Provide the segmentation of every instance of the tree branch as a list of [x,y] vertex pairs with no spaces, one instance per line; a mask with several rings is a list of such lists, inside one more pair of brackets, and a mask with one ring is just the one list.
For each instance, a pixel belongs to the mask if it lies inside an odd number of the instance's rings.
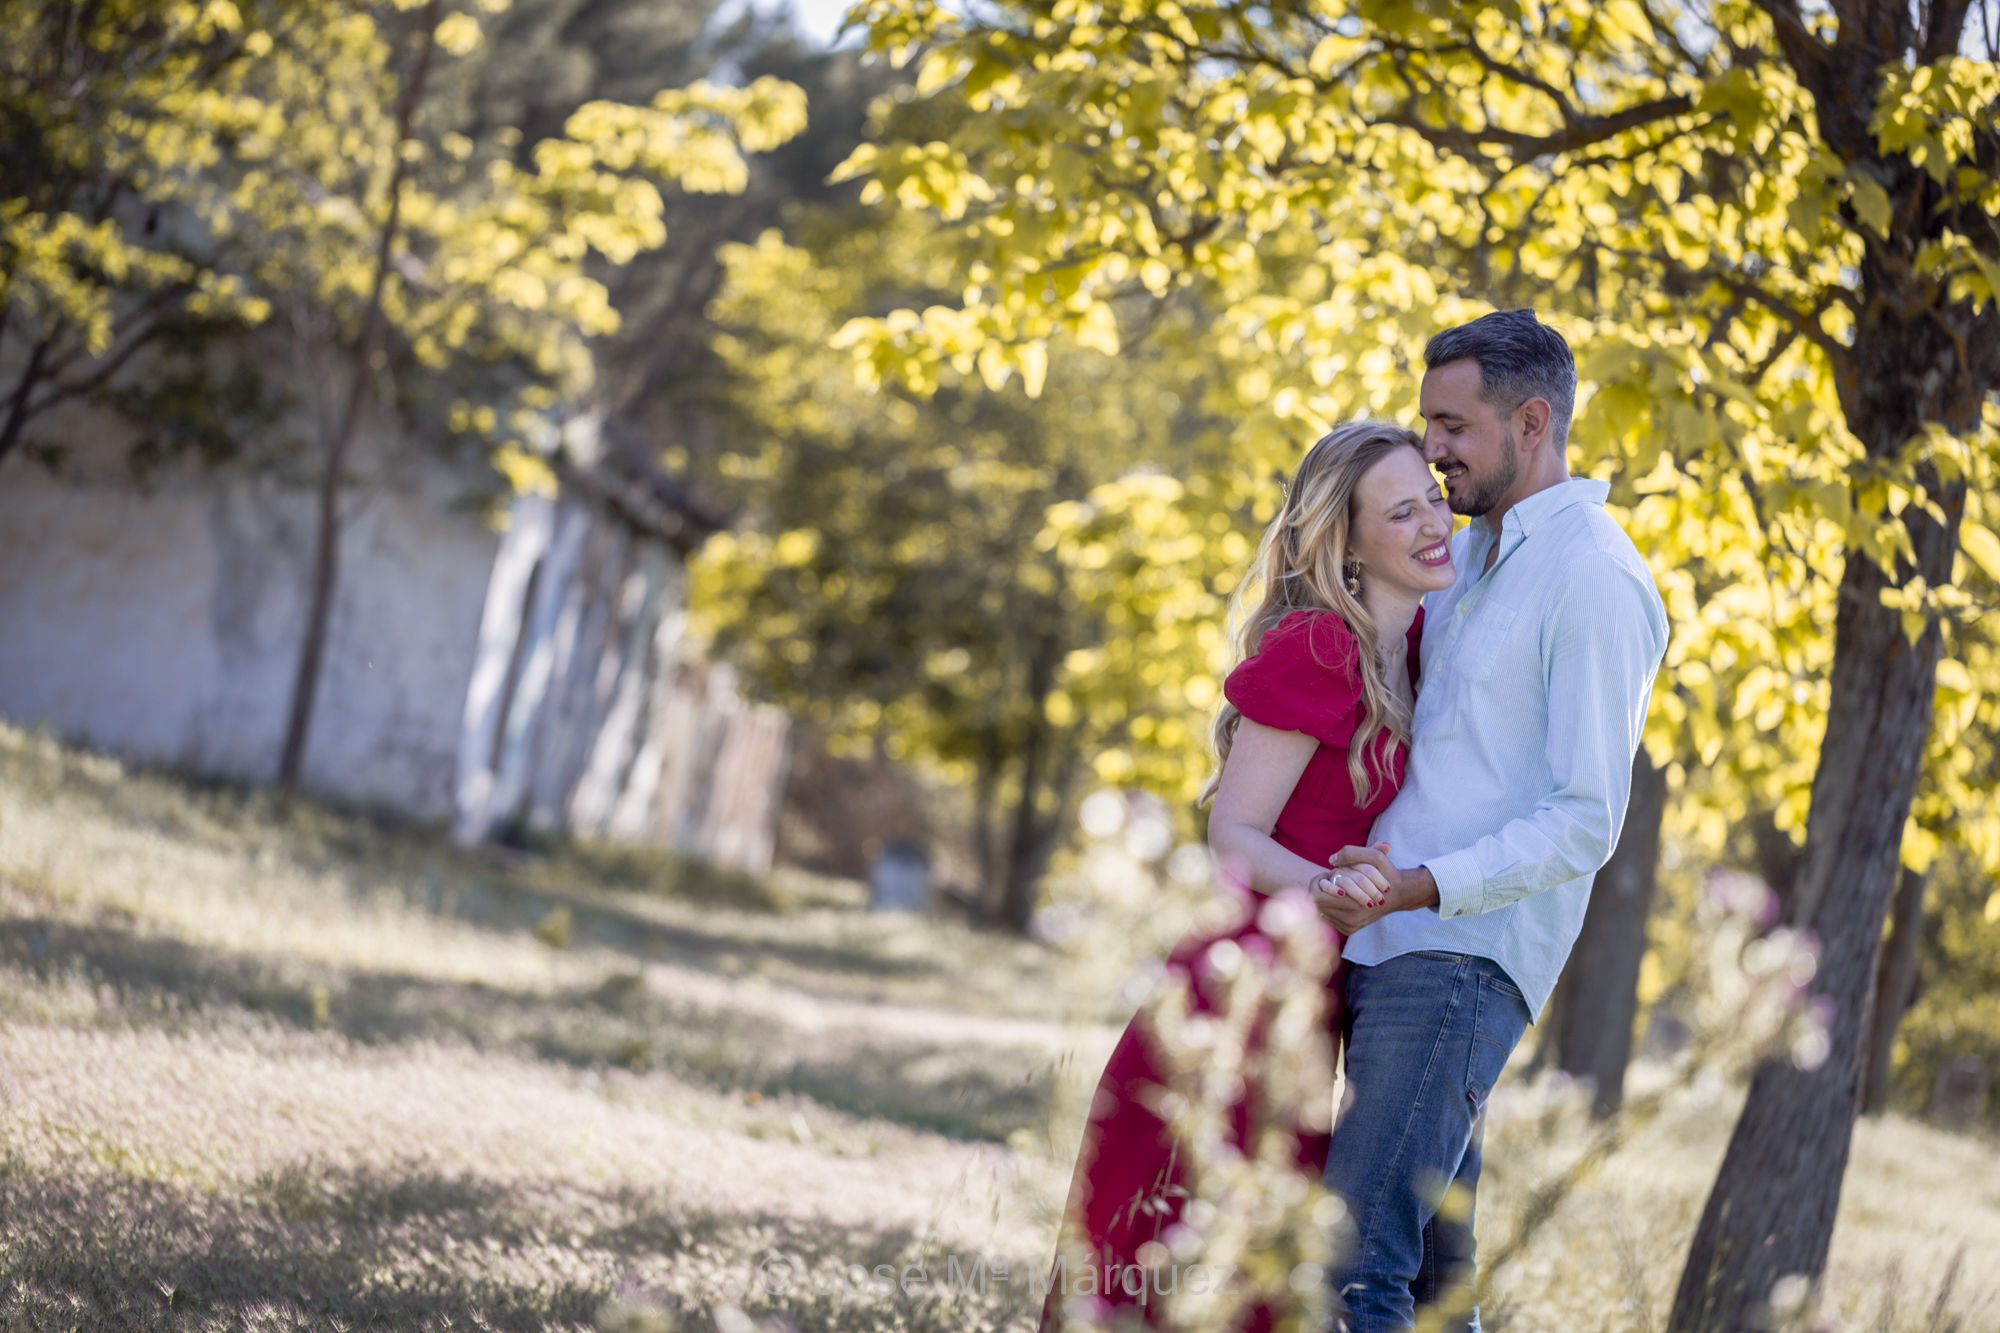
[[32,415],[29,406],[30,394],[35,383],[41,377],[42,369],[57,334],[52,331],[43,335],[36,344],[23,371],[12,396],[4,426],[0,426],[0,462],[4,462],[6,456],[18,443],[26,423]]
[[1698,77],[1706,70],[1705,62],[1688,49],[1676,30],[1671,16],[1664,19],[1655,11],[1652,0],[1642,0],[1642,5],[1656,41],[1674,53],[1681,61],[1685,72]]
[[1479,65],[1498,78],[1542,93],[1558,106],[1565,124],[1572,124],[1584,118],[1573,103],[1558,89],[1540,77],[1514,67],[1489,54],[1473,37],[1463,42],[1435,48],[1438,53],[1461,51],[1470,54]]
[[1831,50],[1808,27],[1794,0],[1754,0],[1772,20],[1780,48],[1794,72],[1819,104],[1826,105],[1831,97]]
[[86,396],[105,386],[136,353],[166,330],[168,326],[162,320],[156,319],[126,337],[122,346],[98,360],[96,368],[85,377],[54,387],[27,410],[30,417],[38,415],[59,403]]
[[1654,263],[1689,284],[1711,281],[1719,283],[1740,299],[1762,306],[1825,353],[1837,367],[1846,363],[1850,351],[1825,332],[1817,321],[1839,294],[1830,290],[1811,311],[1804,311],[1753,281],[1719,268],[1691,270],[1663,250],[1639,251],[1601,245],[1585,240],[1584,248],[1619,258]]
[[1677,95],[1639,104],[1609,115],[1584,115],[1566,124],[1563,129],[1546,135],[1533,135],[1497,129],[1473,130],[1426,123],[1409,110],[1366,123],[1409,129],[1436,146],[1469,157],[1482,157],[1477,150],[1488,147],[1503,147],[1518,157],[1527,158],[1570,153],[1606,141],[1628,131],[1691,113],[1695,107],[1691,96]]

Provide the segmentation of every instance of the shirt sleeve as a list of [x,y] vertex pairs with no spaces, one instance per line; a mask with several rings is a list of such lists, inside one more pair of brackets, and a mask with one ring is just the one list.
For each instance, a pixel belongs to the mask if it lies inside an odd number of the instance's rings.
[[1649,580],[1617,563],[1603,562],[1594,576],[1581,578],[1557,605],[1545,632],[1544,672],[1549,708],[1546,757],[1554,788],[1534,809],[1467,847],[1424,861],[1438,887],[1440,918],[1487,912],[1595,872],[1609,859],[1620,832],[1630,792],[1631,764],[1641,736],[1654,677],[1664,653],[1667,631],[1664,610]]
[[1295,611],[1266,633],[1257,652],[1238,665],[1225,680],[1224,695],[1247,719],[1277,730],[1302,732],[1326,744],[1343,747],[1350,743],[1363,711],[1357,639],[1347,625],[1336,613]]

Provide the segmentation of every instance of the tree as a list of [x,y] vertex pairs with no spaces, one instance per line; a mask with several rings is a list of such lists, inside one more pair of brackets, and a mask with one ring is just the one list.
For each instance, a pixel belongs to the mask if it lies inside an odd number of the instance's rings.
[[[1270,449],[1290,420],[1317,424],[1375,398],[1410,361],[1400,307],[1446,323],[1480,304],[1533,304],[1570,320],[1595,389],[1578,462],[1608,474],[1640,527],[1677,512],[1692,522],[1651,551],[1689,658],[1720,638],[1710,605],[1749,604],[1774,636],[1823,610],[1735,701],[1737,716],[1809,714],[1820,736],[1809,788],[1782,798],[1807,835],[1788,919],[1820,940],[1818,988],[1835,1002],[1829,1059],[1809,1070],[1784,1061],[1760,1067],[1690,1252],[1669,1326],[1678,1330],[1752,1325],[1780,1276],[1822,1272],[1851,1135],[1878,946],[1930,737],[1948,621],[1973,606],[1961,547],[1987,578],[2000,570],[1986,497],[2000,440],[2000,137],[2000,10],[1959,0],[1833,4],[1565,0],[1502,6],[1264,3],[991,3],[952,13],[927,0],[872,0],[862,7],[878,50],[921,57],[920,91],[982,112],[948,140],[875,142],[851,161],[886,198],[953,215],[971,277],[962,302],[880,320],[856,348],[876,371],[1036,341],[1081,325],[1120,293],[1191,288],[1216,312],[1217,328],[1255,349],[1277,394],[1242,404],[1243,433]],[[1712,690],[1715,676],[1685,667],[1670,685]],[[1656,724],[1671,725],[1679,688],[1667,688]],[[1746,737],[1716,730],[1715,753]]]
[[[480,15],[505,10],[505,2],[296,0],[155,7],[19,1],[16,27],[44,44],[21,57],[30,70],[49,69],[20,95],[17,119],[37,135],[27,150],[95,211],[54,216],[27,201],[7,205],[8,313],[34,340],[2,441],[38,409],[106,386],[171,312],[227,317],[246,327],[278,312],[309,366],[331,347],[346,372],[340,385],[315,384],[321,474],[314,574],[278,782],[290,789],[302,767],[337,573],[345,461],[362,405],[404,377],[449,400],[451,432],[481,439],[511,477],[543,482],[565,418],[585,407],[596,369],[590,339],[614,333],[620,321],[595,264],[621,264],[666,242],[661,182],[691,191],[741,191],[748,176],[743,154],[779,144],[804,125],[803,95],[779,79],[665,90],[643,105],[597,101],[575,108],[557,133],[525,146],[518,127],[480,122],[463,100],[432,104],[425,95],[434,62],[467,58],[485,41]],[[87,76],[88,115],[69,107],[59,73],[75,65]],[[56,369],[66,339],[82,378],[35,391]]]
[[[1550,1030],[1541,1038],[1557,1070],[1592,1082],[1592,1113],[1600,1118],[1614,1113],[1622,1103],[1624,1078],[1631,1056],[1641,967],[1647,945],[1647,926],[1657,885],[1661,835],[1667,795],[1667,776],[1642,747],[1635,757],[1629,806],[1617,846],[1594,882],[1584,924],[1542,1024]],[[1544,1060],[1543,1048],[1537,1048],[1536,1060]]]
[[250,291],[197,230],[162,223],[187,196],[183,180],[202,144],[183,122],[192,94],[245,57],[241,34],[219,5],[162,6],[131,0],[88,5],[44,0],[8,0],[0,6],[0,178],[6,182],[0,213],[0,352],[18,342],[0,410],[0,464],[34,438],[30,430],[51,411],[104,394],[134,358],[167,344],[185,343],[208,326],[259,321],[269,313],[269,300]]
[[1216,689],[1210,662],[1219,647],[1219,564],[1248,556],[1243,536],[1190,527],[1181,504],[1183,482],[1214,432],[1159,386],[1155,359],[1115,360],[1114,328],[1058,344],[1048,355],[941,366],[925,395],[891,387],[878,394],[855,381],[840,333],[853,319],[950,282],[912,218],[854,207],[800,213],[791,245],[774,233],[725,251],[727,279],[713,309],[732,396],[758,449],[739,449],[732,497],[750,520],[744,530],[716,537],[697,562],[693,601],[759,691],[863,746],[880,742],[893,757],[926,760],[963,779],[973,795],[976,852],[993,916],[1015,929],[1027,927],[1044,869],[1087,775],[1190,795],[1204,774],[1187,760]]

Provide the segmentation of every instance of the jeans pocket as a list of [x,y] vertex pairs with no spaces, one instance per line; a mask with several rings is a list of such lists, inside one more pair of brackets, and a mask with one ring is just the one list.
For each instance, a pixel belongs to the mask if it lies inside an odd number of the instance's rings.
[[1475,1115],[1483,1112],[1487,1098],[1525,1030],[1527,1014],[1525,1004],[1517,989],[1511,983],[1482,971],[1478,976],[1473,1021],[1473,1039],[1469,1044],[1465,1087]]

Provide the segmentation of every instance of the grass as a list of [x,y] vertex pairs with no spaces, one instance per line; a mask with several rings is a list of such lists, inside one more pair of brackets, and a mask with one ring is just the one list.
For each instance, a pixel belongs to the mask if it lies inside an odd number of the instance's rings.
[[[1059,954],[947,922],[865,913],[859,886],[792,876],[740,885],[657,856],[586,848],[494,856],[458,852],[427,831],[137,773],[21,732],[0,729],[0,1329],[746,1329],[774,1316],[801,1330],[1030,1328],[1039,1303],[1025,1281],[1048,1254],[1077,1113],[1056,1075],[1095,1074],[1113,1029],[1071,1022],[1078,988]],[[2000,1328],[2000,1151],[1893,1116],[1859,1129],[1825,1301],[1835,1327],[1899,1331]],[[1688,1091],[1571,1195],[1497,1283],[1486,1326],[1497,1330],[1656,1329],[1733,1115],[1735,1093]],[[1583,1141],[1582,1123],[1541,1084],[1496,1092],[1480,1224],[1493,1251],[1530,1195]],[[948,1255],[1007,1264],[1012,1280],[949,1290]],[[889,1295],[840,1271],[923,1268],[930,1284]],[[782,1298],[753,1290],[767,1260],[802,1277]]]

